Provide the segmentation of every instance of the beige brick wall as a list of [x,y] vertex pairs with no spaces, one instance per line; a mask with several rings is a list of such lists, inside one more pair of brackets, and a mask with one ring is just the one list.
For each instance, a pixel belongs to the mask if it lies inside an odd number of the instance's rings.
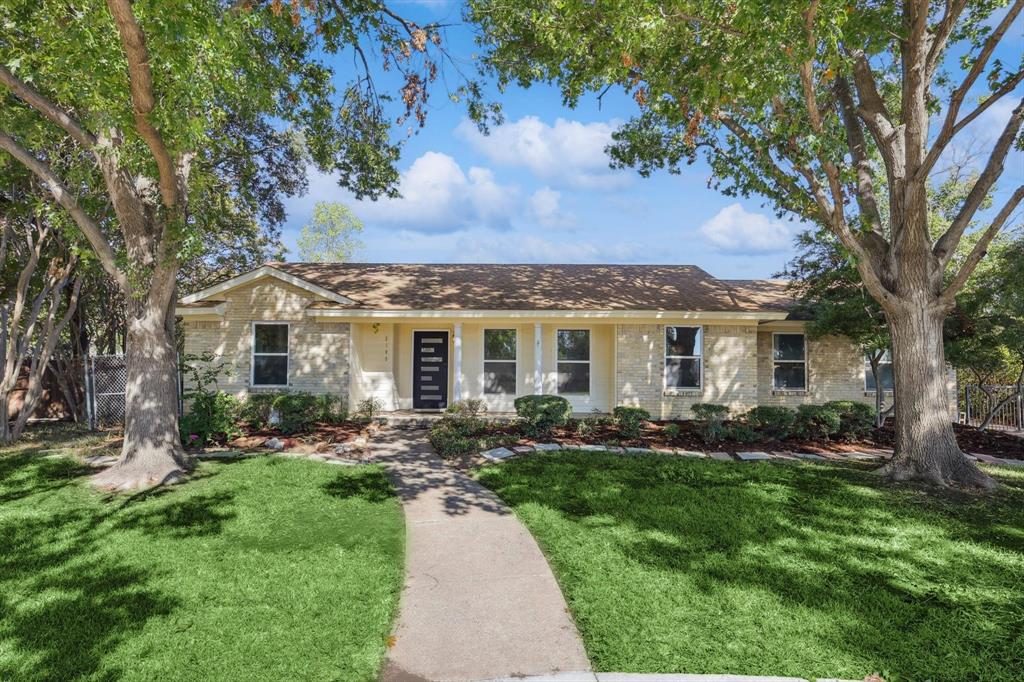
[[645,407],[655,418],[690,418],[690,405],[701,402],[728,404],[736,412],[755,406],[757,399],[757,330],[755,326],[733,325],[703,325],[703,389],[694,391],[666,391],[664,383],[664,325],[644,324],[619,324],[616,333],[616,386],[617,404]]
[[225,363],[228,373],[218,381],[219,388],[242,397],[250,390],[252,323],[256,321],[285,321],[290,323],[288,390],[338,394],[348,399],[350,378],[349,359],[350,326],[345,322],[315,322],[305,316],[305,307],[317,298],[309,292],[272,278],[265,278],[227,292],[222,296],[227,302],[224,318],[218,320],[184,321],[184,349],[186,354],[212,353]]

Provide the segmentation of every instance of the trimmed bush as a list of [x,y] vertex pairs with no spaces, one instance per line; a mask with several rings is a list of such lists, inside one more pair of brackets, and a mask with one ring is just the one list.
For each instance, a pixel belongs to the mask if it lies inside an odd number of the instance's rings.
[[572,414],[572,407],[564,397],[553,395],[527,395],[517,398],[514,402],[517,415],[525,421],[529,429],[535,433],[544,433],[555,427],[565,426]]
[[613,417],[620,431],[622,437],[629,440],[634,440],[640,437],[643,424],[650,421],[651,417],[650,413],[645,409],[637,407],[618,406],[613,409]]
[[481,399],[465,399],[453,403],[446,408],[445,412],[450,415],[457,415],[467,417],[478,417],[487,412],[488,409],[485,401]]
[[679,437],[681,432],[681,428],[679,424],[675,423],[666,423],[663,430],[665,437],[669,440],[674,440]]
[[725,439],[735,441],[741,443],[750,443],[759,439],[759,433],[745,423],[740,422],[732,424],[724,429],[724,435]]
[[478,415],[486,411],[486,404],[480,399],[470,399],[454,403],[447,408],[444,415],[435,425],[440,429],[446,429],[463,436],[474,436],[486,429],[487,422]]
[[187,446],[202,447],[211,443],[221,444],[242,434],[238,424],[241,402],[237,398],[222,391],[208,393],[197,393],[192,396],[188,412],[179,420],[179,429],[182,441]]
[[770,440],[784,440],[793,434],[796,421],[796,413],[792,409],[781,406],[755,406],[744,415],[744,420],[751,429],[763,438]]
[[242,404],[240,412],[240,419],[251,428],[257,430],[262,430],[269,427],[271,414],[274,408],[274,403],[281,393],[249,393]]
[[283,433],[288,435],[308,431],[314,426],[320,415],[320,405],[317,396],[303,392],[280,394],[273,403],[273,408],[277,412],[279,421],[277,425]]
[[832,436],[839,432],[841,423],[840,416],[836,411],[824,405],[802,405],[797,408],[795,429],[798,436],[806,438],[827,440]]
[[384,405],[382,401],[373,397],[358,401],[354,415],[356,420],[364,423],[368,423],[372,422],[382,409]]
[[348,414],[346,401],[339,396],[332,394],[321,394],[316,396],[316,417],[315,421],[327,424],[336,425],[346,421]]
[[841,400],[827,402],[822,406],[836,412],[840,418],[840,425],[837,437],[844,440],[854,441],[867,437],[875,427],[876,410],[873,406],[857,401]]
[[724,421],[729,417],[729,408],[724,405],[709,403],[696,403],[690,408],[698,424],[698,428],[705,442],[709,444],[720,441],[725,436]]

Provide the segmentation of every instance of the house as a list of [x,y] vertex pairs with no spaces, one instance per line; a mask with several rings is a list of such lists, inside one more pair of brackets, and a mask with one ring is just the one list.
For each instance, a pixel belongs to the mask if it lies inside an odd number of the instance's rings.
[[874,403],[863,356],[850,342],[838,337],[810,340],[804,335],[804,322],[793,318],[785,283],[777,280],[721,280],[692,265],[639,265],[347,264],[271,263],[181,299],[176,311],[183,321],[185,354],[214,353],[232,370],[218,386],[240,396],[249,392],[289,390],[341,394],[353,405],[370,397],[380,401],[384,410],[438,410],[463,398],[483,398],[492,412],[512,411],[516,396],[538,393],[563,394],[577,412],[608,411],[616,405],[642,406],[657,418],[689,417],[692,403],[715,401],[739,410],[762,404],[794,406],[843,398]]

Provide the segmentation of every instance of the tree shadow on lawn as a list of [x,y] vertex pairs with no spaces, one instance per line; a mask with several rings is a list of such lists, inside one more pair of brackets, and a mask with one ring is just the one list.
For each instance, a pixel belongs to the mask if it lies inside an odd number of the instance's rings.
[[361,468],[340,471],[336,478],[323,485],[323,489],[326,494],[340,499],[358,498],[373,504],[385,502],[394,498],[396,493],[394,487],[383,470],[377,468],[359,467]]
[[[799,647],[800,642],[780,642],[777,627],[815,637],[814,647],[843,653],[845,659],[919,678],[966,679],[949,675],[947,655],[960,657],[956,669],[969,676],[975,665],[984,679],[1005,679],[984,668],[995,664],[1007,677],[1022,664],[1013,643],[1024,609],[1024,595],[1014,585],[1024,573],[1024,536],[1006,530],[1021,526],[1024,491],[1019,481],[1005,481],[1003,490],[992,498],[939,494],[910,486],[887,486],[861,468],[765,463],[745,465],[651,457],[645,459],[562,453],[512,462],[480,474],[509,504],[546,507],[613,543],[616,559],[653,573],[665,599],[694,599],[694,618],[709,604],[730,605],[749,598],[752,608],[766,608],[767,618],[793,619],[789,624],[771,620],[729,634],[756,648]],[[671,623],[645,623],[646,614],[637,612],[637,648],[644,647],[639,638]],[[838,670],[771,670],[775,674],[836,674]],[[729,625],[708,621],[709,632]],[[812,618],[814,624],[795,622],[802,616]],[[570,599],[575,585],[565,583]]]
[[0,572],[0,679],[61,680],[81,678],[118,680],[125,671],[105,660],[122,642],[139,634],[149,620],[170,615],[182,604],[178,598],[156,586],[165,577],[159,569],[134,560],[136,549],[133,533],[139,533],[144,542],[161,537],[176,539],[220,533],[225,523],[234,517],[232,493],[204,493],[174,488],[127,498],[99,498],[84,479],[95,470],[69,458],[42,459],[29,453],[0,457]]

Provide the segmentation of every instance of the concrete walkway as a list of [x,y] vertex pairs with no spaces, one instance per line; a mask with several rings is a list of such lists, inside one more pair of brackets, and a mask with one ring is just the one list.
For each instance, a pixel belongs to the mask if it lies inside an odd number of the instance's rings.
[[423,431],[384,429],[372,442],[373,459],[389,467],[403,505],[406,522],[406,579],[394,641],[382,679],[388,682],[423,680],[477,680],[590,670],[584,648],[549,566],[532,536],[493,493],[443,463],[431,448]]

